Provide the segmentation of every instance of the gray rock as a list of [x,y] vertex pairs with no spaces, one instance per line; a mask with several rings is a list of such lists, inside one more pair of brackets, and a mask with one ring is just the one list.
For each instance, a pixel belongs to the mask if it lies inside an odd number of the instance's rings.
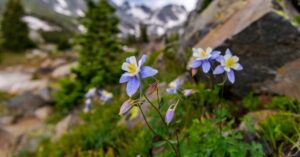
[[[187,32],[181,39],[182,44],[181,51],[195,47],[201,47],[203,48],[210,47],[222,50],[230,48],[234,54],[240,57],[240,62],[243,66],[244,70],[236,73],[236,83],[229,89],[236,95],[243,96],[253,89],[258,92],[265,92],[278,93],[278,90],[272,90],[273,83],[280,84],[282,80],[286,80],[284,75],[279,75],[278,70],[287,64],[299,58],[300,58],[300,34],[297,27],[291,24],[291,21],[276,12],[279,10],[284,13],[284,11],[279,4],[271,0],[251,0],[241,1],[227,0],[229,1],[216,0],[211,3],[209,7],[200,14],[196,14],[190,18],[186,31]],[[286,91],[289,87],[293,86],[294,82],[286,82]],[[299,67],[294,67],[294,71],[299,71]],[[295,73],[289,73],[289,76],[299,74]],[[282,92],[278,94],[286,94]]]
[[67,116],[62,120],[58,123],[57,123],[55,131],[55,135],[54,135],[52,140],[56,140],[60,138],[63,135],[69,131],[73,126],[78,125],[83,123],[83,122],[78,115],[74,114],[70,114]]
[[14,108],[17,110],[18,110],[25,115],[28,115],[33,114],[36,109],[42,106],[47,105],[47,102],[41,98],[41,97],[30,92],[25,92],[24,94],[17,96],[8,101],[9,106]]

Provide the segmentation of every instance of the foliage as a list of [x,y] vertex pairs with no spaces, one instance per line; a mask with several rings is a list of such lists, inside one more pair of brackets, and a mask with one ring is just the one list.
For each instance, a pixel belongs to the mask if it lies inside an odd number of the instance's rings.
[[267,141],[271,143],[271,147],[273,148],[273,151],[279,154],[285,149],[287,145],[291,145],[294,144],[290,141],[297,141],[299,137],[300,136],[294,133],[296,133],[298,128],[296,127],[300,124],[296,121],[299,121],[299,116],[294,114],[288,113],[279,113],[277,114],[272,116],[261,123],[262,130],[262,135]]
[[242,102],[244,107],[248,109],[249,111],[253,111],[258,109],[260,102],[259,97],[255,96],[253,93],[249,93],[248,95],[243,98]]
[[149,40],[147,32],[147,26],[146,26],[142,24],[140,24],[140,41],[144,43],[150,42],[149,41]]
[[56,107],[58,111],[63,111],[72,109],[72,107],[76,106],[84,94],[89,88],[96,87],[104,87],[118,82],[118,78],[121,73],[121,68],[115,68],[120,66],[122,59],[122,52],[117,37],[118,29],[117,27],[118,21],[114,14],[114,10],[106,0],[100,0],[97,4],[92,1],[88,1],[88,10],[84,19],[84,25],[87,30],[87,32],[78,37],[78,43],[81,47],[78,60],[78,66],[72,71],[75,75],[75,80],[71,82],[64,81],[55,97],[56,103]]
[[58,48],[58,50],[63,50],[70,49],[71,47],[70,40],[72,36],[72,34],[68,32],[63,32],[57,31],[59,32],[53,31],[51,32],[41,32],[41,34],[43,38],[48,43],[52,43],[57,44]]
[[1,22],[1,33],[3,40],[1,44],[2,48],[13,51],[20,51],[25,50],[25,49],[34,47],[34,45],[32,41],[28,38],[29,32],[29,30],[26,23],[21,20],[21,19],[25,14],[23,7],[20,0],[9,0],[7,3],[5,12],[4,12],[2,21]]
[[220,136],[220,132],[214,122],[209,120],[205,120],[201,122],[198,120],[194,120],[192,126],[187,130],[188,137],[182,145],[186,147],[181,149],[186,156],[212,157],[226,156],[231,157],[237,157],[252,156],[259,157],[263,156],[262,146],[254,142],[250,143],[244,142],[241,134],[233,131],[231,128],[230,123],[225,127],[223,128],[227,135]]
[[289,111],[293,113],[300,113],[300,105],[298,101],[291,99],[287,97],[281,96],[275,96],[277,97],[273,97],[270,103],[266,104],[266,108],[271,109],[279,109],[285,111]]

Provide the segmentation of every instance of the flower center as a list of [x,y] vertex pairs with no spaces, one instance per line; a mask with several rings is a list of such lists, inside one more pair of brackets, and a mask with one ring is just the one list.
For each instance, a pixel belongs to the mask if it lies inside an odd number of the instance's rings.
[[128,72],[134,74],[136,74],[138,72],[138,68],[137,67],[134,63],[129,63],[131,64],[128,64],[127,68],[128,66]]
[[111,94],[110,93],[106,91],[103,91],[103,95],[107,97]]
[[201,51],[200,54],[201,57],[206,57],[207,55],[208,54],[204,51]]
[[229,58],[228,58],[225,63],[225,67],[232,68],[236,63],[233,57]]

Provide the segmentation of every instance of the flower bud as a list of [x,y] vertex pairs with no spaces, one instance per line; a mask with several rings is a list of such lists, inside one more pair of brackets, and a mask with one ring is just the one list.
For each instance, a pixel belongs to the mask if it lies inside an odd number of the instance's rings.
[[197,74],[198,70],[197,68],[192,68],[191,73],[192,71],[192,76],[195,76]]
[[175,110],[173,108],[169,108],[167,111],[165,118],[166,123],[169,124],[172,120],[173,119]]
[[122,105],[119,112],[119,115],[123,115],[127,112],[132,108],[132,101],[133,100],[129,99],[125,101]]
[[147,94],[149,95],[154,93],[157,89],[158,83],[158,81],[156,81],[150,85],[147,90]]

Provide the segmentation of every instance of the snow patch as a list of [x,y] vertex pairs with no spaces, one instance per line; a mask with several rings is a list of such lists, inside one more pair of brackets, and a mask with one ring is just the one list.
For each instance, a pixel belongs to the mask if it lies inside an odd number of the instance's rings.
[[56,31],[60,30],[60,28],[52,26],[45,21],[42,20],[36,17],[30,16],[25,16],[21,19],[26,23],[27,23],[28,27],[33,30],[41,30],[46,32],[49,31]]

